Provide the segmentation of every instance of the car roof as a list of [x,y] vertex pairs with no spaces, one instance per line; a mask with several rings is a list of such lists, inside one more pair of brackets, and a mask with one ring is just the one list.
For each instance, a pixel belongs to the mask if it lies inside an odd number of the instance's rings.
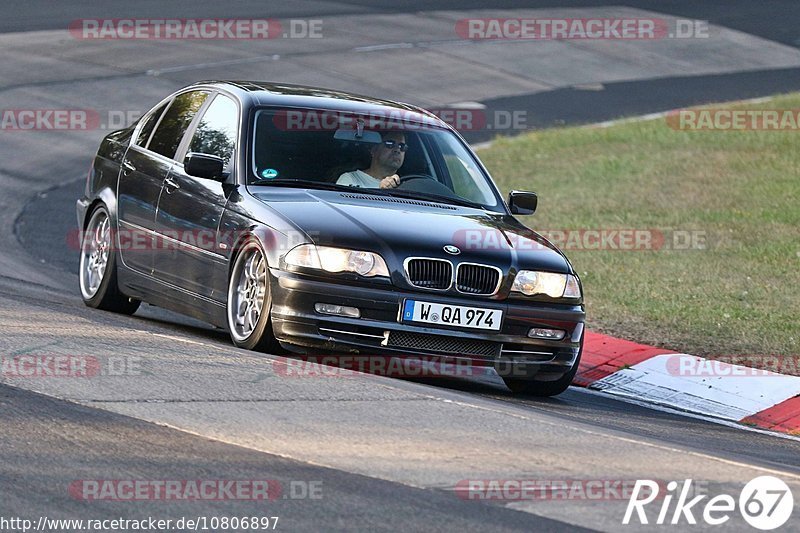
[[431,124],[450,129],[448,125],[431,112],[414,105],[325,88],[264,81],[246,81],[217,80],[197,82],[191,86],[215,87],[236,95],[243,103],[253,106],[282,106],[313,109],[322,109],[358,113],[376,113],[385,116],[399,116],[403,119]]

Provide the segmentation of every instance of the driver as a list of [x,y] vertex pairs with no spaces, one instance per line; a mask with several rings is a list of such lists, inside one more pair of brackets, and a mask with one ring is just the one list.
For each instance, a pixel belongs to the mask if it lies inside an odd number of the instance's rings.
[[369,167],[364,170],[356,170],[341,174],[336,183],[342,185],[369,188],[396,188],[400,183],[400,178],[397,174],[397,170],[402,166],[408,145],[405,141],[405,135],[401,132],[391,131],[383,133],[381,143],[370,147],[371,162]]

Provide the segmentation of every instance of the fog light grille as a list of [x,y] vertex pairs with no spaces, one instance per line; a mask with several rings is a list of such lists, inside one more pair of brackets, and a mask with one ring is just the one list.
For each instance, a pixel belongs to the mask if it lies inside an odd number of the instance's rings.
[[439,335],[420,334],[396,331],[391,331],[388,340],[388,346],[394,348],[405,348],[413,350],[465,355],[475,355],[487,357],[494,357],[498,355],[500,344],[495,342],[473,339],[462,338]]

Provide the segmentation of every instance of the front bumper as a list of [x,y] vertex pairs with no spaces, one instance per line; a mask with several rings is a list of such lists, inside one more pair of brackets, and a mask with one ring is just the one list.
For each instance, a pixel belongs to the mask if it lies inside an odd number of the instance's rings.
[[[272,268],[272,304],[271,317],[276,338],[290,351],[309,354],[332,353],[405,357],[434,356],[444,361],[494,367],[499,374],[545,381],[555,380],[570,371],[577,361],[582,347],[585,312],[582,305],[545,304],[536,302],[501,301],[418,292],[346,284],[341,282],[316,279]],[[500,331],[472,331],[445,326],[435,327],[400,322],[400,308],[405,298],[456,305],[503,309],[503,321]],[[350,318],[320,314],[315,311],[316,302],[356,307],[361,311],[361,318]],[[531,327],[557,328],[568,332],[561,341],[533,339],[526,336]]]

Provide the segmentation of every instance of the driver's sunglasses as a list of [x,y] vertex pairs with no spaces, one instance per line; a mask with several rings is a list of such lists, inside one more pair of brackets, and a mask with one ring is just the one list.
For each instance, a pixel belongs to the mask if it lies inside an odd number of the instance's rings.
[[389,139],[383,141],[383,145],[392,150],[396,145],[401,152],[406,152],[408,148],[408,144],[404,142],[401,142]]

